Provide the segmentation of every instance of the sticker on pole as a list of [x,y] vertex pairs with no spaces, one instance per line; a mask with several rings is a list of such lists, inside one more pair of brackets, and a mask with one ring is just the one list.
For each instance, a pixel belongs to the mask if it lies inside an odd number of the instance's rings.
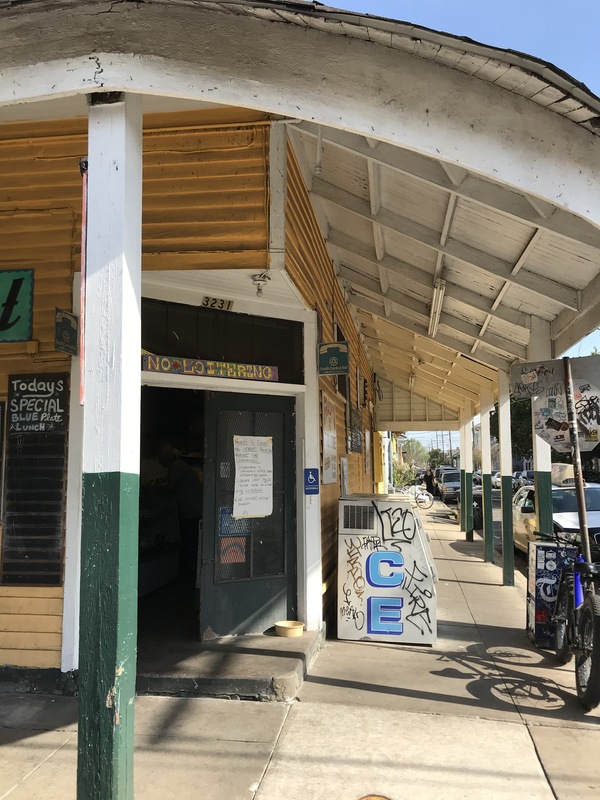
[[[531,398],[534,429],[537,435],[559,452],[569,452],[571,448],[564,374],[564,364],[562,358],[550,361],[532,362],[515,365],[511,368],[511,392],[515,398]],[[574,401],[577,420],[579,447],[581,451],[589,451],[595,448],[600,440],[600,356],[589,356],[570,359],[573,383]]]

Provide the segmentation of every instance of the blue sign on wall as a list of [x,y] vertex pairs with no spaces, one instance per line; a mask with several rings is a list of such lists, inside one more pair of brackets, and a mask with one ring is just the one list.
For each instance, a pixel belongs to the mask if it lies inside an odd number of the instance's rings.
[[318,468],[309,468],[304,470],[304,491],[305,495],[318,495],[319,493],[320,481]]

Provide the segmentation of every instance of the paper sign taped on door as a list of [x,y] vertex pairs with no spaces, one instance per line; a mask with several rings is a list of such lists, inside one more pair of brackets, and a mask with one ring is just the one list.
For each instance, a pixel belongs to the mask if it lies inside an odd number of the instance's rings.
[[236,519],[243,518],[260,518],[270,516],[273,510],[273,469],[272,436],[233,436],[235,468],[234,497],[232,518]]

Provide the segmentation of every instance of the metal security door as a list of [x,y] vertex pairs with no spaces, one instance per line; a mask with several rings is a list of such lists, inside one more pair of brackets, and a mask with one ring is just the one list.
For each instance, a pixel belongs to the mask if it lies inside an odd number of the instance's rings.
[[[296,618],[295,426],[294,399],[209,392],[206,397],[205,416],[206,445],[204,471],[204,514],[200,582],[200,638],[263,632],[279,620]],[[236,467],[233,436],[254,437],[270,437],[272,448],[272,513],[262,518],[233,518]]]

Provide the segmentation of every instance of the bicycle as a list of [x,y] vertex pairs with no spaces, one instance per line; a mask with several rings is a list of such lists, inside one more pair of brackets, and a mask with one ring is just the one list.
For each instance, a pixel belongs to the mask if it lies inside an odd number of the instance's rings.
[[[567,665],[575,655],[575,673],[578,700],[584,709],[591,710],[600,704],[600,548],[591,540],[592,559],[597,555],[597,559],[587,563],[582,556],[582,547],[578,546],[576,555],[562,572],[554,611],[555,633],[556,637],[555,652],[560,663]],[[574,542],[555,531],[553,537],[550,535],[541,537],[547,540],[554,538],[561,546],[573,546]]]
[[418,507],[424,510],[430,509],[433,504],[434,498],[432,494],[427,491],[421,486],[411,485],[413,486],[406,486],[399,489],[400,493],[409,495],[414,498]]

